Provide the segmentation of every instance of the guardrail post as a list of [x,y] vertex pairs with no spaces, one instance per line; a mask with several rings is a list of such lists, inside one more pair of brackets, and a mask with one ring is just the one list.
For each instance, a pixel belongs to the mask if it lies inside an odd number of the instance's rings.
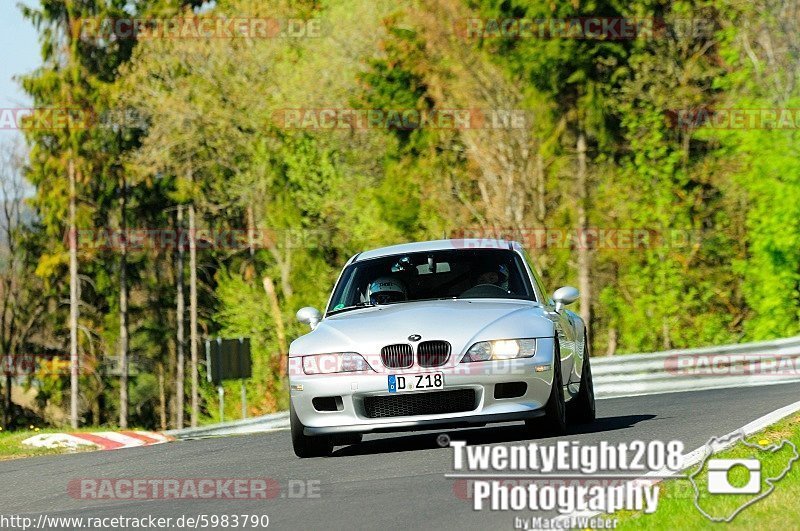
[[247,399],[246,392],[245,379],[241,379],[241,390],[242,412],[242,419],[247,419]]
[[218,385],[219,406],[219,410],[220,422],[224,422],[224,389],[222,385]]

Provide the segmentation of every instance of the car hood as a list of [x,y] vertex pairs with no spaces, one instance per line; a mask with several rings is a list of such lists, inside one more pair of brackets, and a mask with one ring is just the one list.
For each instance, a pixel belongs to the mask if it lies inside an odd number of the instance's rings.
[[413,334],[421,335],[421,341],[432,340],[445,340],[451,343],[453,353],[461,353],[477,341],[493,339],[544,337],[554,337],[553,323],[546,317],[546,310],[538,303],[529,301],[496,299],[446,300],[412,302],[364,308],[333,315],[322,320],[313,331],[295,340],[290,347],[290,356],[349,351],[372,355],[379,353],[382,347],[390,344],[410,342],[408,337]]

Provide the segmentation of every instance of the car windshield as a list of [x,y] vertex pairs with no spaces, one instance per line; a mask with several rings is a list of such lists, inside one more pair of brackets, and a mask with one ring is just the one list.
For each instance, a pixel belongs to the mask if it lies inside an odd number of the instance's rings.
[[332,313],[360,307],[437,299],[447,299],[498,298],[535,300],[534,293],[519,255],[511,250],[488,249],[472,250],[448,250],[421,252],[375,258],[354,263],[345,269],[336,287],[327,312]]

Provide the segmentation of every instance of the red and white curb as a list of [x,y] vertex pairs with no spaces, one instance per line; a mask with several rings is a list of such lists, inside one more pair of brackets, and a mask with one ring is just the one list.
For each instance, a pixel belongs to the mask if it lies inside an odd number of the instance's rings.
[[152,445],[172,441],[173,437],[150,431],[121,431],[117,432],[106,431],[102,432],[54,433],[39,434],[24,440],[22,444],[34,447],[45,448],[76,448],[90,446],[94,446],[104,450],[111,450]]

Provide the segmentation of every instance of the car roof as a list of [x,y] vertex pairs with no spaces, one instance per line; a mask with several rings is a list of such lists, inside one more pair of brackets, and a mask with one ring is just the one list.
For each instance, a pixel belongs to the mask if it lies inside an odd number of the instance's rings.
[[455,238],[399,244],[365,251],[354,256],[348,263],[358,262],[369,259],[401,254],[430,251],[451,250],[494,249],[504,249],[521,251],[522,247],[519,242],[499,239],[477,238],[463,239]]

